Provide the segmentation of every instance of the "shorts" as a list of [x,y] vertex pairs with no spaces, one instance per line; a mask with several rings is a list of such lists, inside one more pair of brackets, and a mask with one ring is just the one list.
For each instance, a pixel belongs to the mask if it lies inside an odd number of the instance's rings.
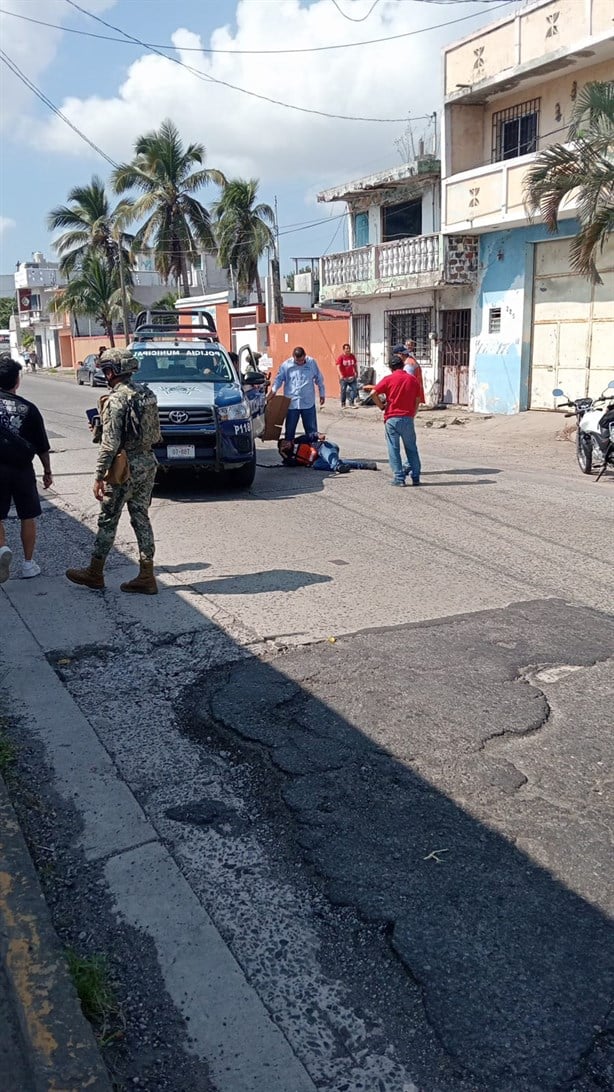
[[0,464],[0,522],[7,518],[11,505],[13,501],[19,519],[24,520],[38,517],[41,513],[41,507],[34,468],[32,464],[21,467],[14,467],[4,464]]

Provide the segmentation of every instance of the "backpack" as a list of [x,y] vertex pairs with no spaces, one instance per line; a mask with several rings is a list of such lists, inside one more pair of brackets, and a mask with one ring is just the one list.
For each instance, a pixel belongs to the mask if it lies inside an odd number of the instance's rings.
[[16,467],[25,467],[33,461],[36,451],[33,445],[11,429],[4,425],[0,424],[0,464]]
[[156,395],[146,386],[140,385],[136,388],[136,392],[130,400],[126,420],[126,438],[141,440],[146,449],[162,442]]

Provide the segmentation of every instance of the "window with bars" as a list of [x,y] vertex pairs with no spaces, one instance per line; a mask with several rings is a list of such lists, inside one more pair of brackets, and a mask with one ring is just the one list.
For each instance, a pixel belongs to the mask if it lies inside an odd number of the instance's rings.
[[415,308],[414,309],[392,310],[385,312],[385,358],[387,362],[390,358],[392,349],[396,344],[402,344],[409,339],[413,340],[416,345],[416,357],[419,362],[430,363],[430,345],[428,334],[433,328],[432,321],[432,310]]
[[492,162],[499,162],[536,151],[539,137],[540,99],[535,99],[495,113],[492,118]]
[[498,333],[501,331],[501,307],[489,307],[488,322],[488,330],[489,334]]

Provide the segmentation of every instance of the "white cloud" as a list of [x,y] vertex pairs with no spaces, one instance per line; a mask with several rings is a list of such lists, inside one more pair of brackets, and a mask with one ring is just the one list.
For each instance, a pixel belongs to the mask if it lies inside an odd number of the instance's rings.
[[[61,0],[40,0],[26,4],[21,0],[4,0],[2,7],[9,14],[0,13],[0,42],[4,51],[22,72],[37,84],[38,78],[48,67],[54,59],[63,34],[62,30],[37,25],[15,17],[10,13],[60,25],[73,20],[74,12]],[[30,127],[24,116],[31,109],[32,93],[17,76],[2,65],[2,94],[0,98],[0,129],[10,125],[20,135],[26,137]],[[117,0],[81,0],[82,6],[91,11],[97,13],[112,6]]]
[[0,216],[0,238],[7,231],[15,227],[16,225],[16,221],[10,217]]
[[[360,48],[302,54],[234,56],[188,52],[187,47],[208,44],[214,49],[247,50],[292,48],[371,39],[420,29],[477,11],[487,20],[483,4],[459,2],[452,7],[408,1],[382,0],[365,22],[349,22],[326,0],[318,0],[307,7],[298,0],[275,0],[274,4],[238,0],[235,31],[226,25],[215,30],[209,43],[202,42],[196,28],[178,28],[171,38],[180,59],[207,76],[235,84],[262,95],[330,113],[397,118],[429,114],[441,104],[441,45],[466,34],[479,25],[479,18],[415,37]],[[393,141],[403,134],[404,124],[363,123],[334,120],[288,110],[198,78],[168,59],[145,53],[127,68],[126,78],[112,97],[66,98],[60,107],[73,123],[117,161],[130,157],[135,136],[158,125],[166,115],[174,119],[186,140],[201,140],[208,150],[208,163],[231,175],[241,174],[318,188],[360,173],[369,173],[399,160]],[[55,117],[30,129],[31,142],[50,151],[92,159],[93,153],[60,119]],[[355,17],[369,10],[367,0],[352,0]],[[424,132],[426,122],[415,121],[415,140]]]

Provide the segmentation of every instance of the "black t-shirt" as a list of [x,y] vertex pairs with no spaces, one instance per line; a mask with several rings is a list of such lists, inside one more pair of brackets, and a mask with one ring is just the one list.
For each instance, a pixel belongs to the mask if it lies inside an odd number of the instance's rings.
[[42,416],[39,410],[34,404],[15,394],[0,391],[0,424],[21,436],[33,446],[37,454],[41,455],[50,451],[50,446]]

